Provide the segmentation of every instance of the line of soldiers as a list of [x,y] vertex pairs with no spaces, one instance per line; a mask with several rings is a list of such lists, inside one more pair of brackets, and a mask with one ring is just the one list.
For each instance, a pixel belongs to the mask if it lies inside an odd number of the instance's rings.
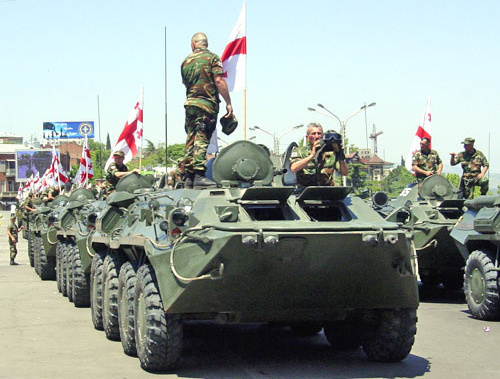
[[[463,199],[472,199],[474,196],[474,190],[475,186],[479,186],[481,195],[486,195],[489,187],[489,180],[485,175],[489,168],[489,164],[484,154],[480,151],[474,148],[475,139],[468,137],[462,143],[464,146],[464,150],[458,154],[454,152],[450,153],[450,165],[454,166],[458,164],[462,165],[463,173],[460,182],[459,190]],[[436,151],[430,149],[431,140],[427,137],[423,137],[420,142],[420,150],[415,153],[412,158],[412,169],[415,173],[419,186],[425,178],[435,174],[440,175],[443,168],[443,163]]]

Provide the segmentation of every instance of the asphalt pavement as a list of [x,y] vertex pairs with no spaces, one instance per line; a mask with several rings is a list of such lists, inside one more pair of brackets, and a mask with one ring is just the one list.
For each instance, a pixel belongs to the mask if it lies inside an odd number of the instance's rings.
[[41,281],[29,264],[26,240],[19,238],[17,266],[10,266],[7,233],[8,212],[2,212],[0,230],[0,378],[123,378],[162,377],[197,378],[439,378],[499,378],[500,322],[484,322],[471,318],[461,292],[448,293],[442,289],[422,295],[418,313],[417,336],[411,353],[403,362],[393,364],[369,362],[361,349],[353,353],[339,353],[332,350],[322,333],[312,337],[300,338],[293,336],[288,329],[259,324],[241,325],[219,325],[203,322],[185,324],[184,351],[177,368],[170,373],[150,374],[141,369],[138,359],[124,355],[120,342],[107,341],[103,332],[93,329],[89,308],[77,308],[59,293],[55,281]]

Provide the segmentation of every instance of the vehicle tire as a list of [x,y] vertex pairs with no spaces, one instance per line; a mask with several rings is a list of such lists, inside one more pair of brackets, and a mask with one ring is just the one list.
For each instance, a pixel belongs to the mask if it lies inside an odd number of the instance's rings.
[[65,297],[67,297],[67,284],[66,280],[67,272],[66,274],[67,268],[68,251],[68,247],[67,243],[63,243],[61,247],[60,263],[61,275],[60,273],[61,287],[61,294]]
[[65,274],[66,272],[66,280],[65,278],[66,285],[66,289],[68,300],[68,301],[73,302],[73,265],[74,253],[73,246],[70,242],[67,245],[67,256]]
[[34,267],[34,253],[33,238],[33,234],[29,231],[27,231],[28,249],[28,255],[31,268],[32,267]]
[[119,306],[118,317],[120,338],[124,352],[130,356],[137,356],[135,339],[134,320],[134,305],[135,285],[137,278],[136,271],[131,263],[127,261],[120,268],[118,292]]
[[363,324],[356,319],[348,319],[328,322],[324,326],[324,334],[334,350],[341,351],[352,351],[357,349],[361,346],[364,335],[364,331]]
[[91,267],[90,282],[90,301],[92,321],[95,329],[99,330],[103,330],[102,317],[102,312],[103,300],[102,296],[103,292],[103,265],[105,254],[98,252],[96,252],[93,258]]
[[469,256],[466,263],[464,278],[464,292],[468,307],[474,317],[483,320],[500,320],[500,303],[499,272],[495,268],[495,254],[486,250],[475,250]]
[[39,237],[38,249],[39,265],[39,275],[42,280],[55,280],[55,256],[47,256],[45,249],[43,244],[42,237]]
[[82,268],[80,253],[77,246],[74,244],[70,244],[71,248],[73,249],[72,272],[72,290],[73,302],[75,307],[90,307],[90,278],[88,274],[86,274]]
[[40,275],[40,271],[39,269],[40,265],[39,258],[39,253],[40,249],[39,242],[39,238],[37,235],[33,235],[33,246],[34,250],[33,254],[34,264],[34,269],[37,275]]
[[385,362],[397,362],[402,360],[407,357],[411,350],[415,339],[417,317],[415,308],[387,310],[377,311],[374,318],[374,322],[369,325],[366,339],[362,343],[363,350],[370,360]]
[[294,323],[289,325],[289,326],[291,330],[294,335],[303,337],[316,335],[317,334],[321,331],[323,327],[321,324],[312,322],[300,322],[298,323]]
[[57,289],[60,294],[62,292],[61,285],[61,257],[62,251],[61,253],[62,244],[65,242],[59,241],[58,242],[56,246],[56,279]]
[[105,334],[108,339],[116,341],[120,339],[120,334],[118,318],[118,307],[119,309],[118,298],[119,276],[120,268],[123,262],[121,255],[116,251],[106,255],[103,265],[103,308],[102,313],[103,323],[103,327]]
[[136,345],[137,353],[143,369],[152,372],[169,370],[173,368],[182,351],[183,336],[182,323],[179,315],[164,313],[164,307],[159,292],[155,273],[151,265],[142,265],[137,273],[137,281],[135,287],[135,292],[134,309]]

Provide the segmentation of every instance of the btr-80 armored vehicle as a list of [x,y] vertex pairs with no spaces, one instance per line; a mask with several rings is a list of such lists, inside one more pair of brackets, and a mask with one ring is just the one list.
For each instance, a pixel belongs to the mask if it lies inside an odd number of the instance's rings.
[[95,327],[104,329],[108,338],[121,340],[125,352],[130,355],[137,354],[144,369],[154,371],[172,368],[181,353],[183,341],[182,320],[213,320],[220,323],[265,322],[287,324],[299,331],[318,332],[322,327],[329,342],[337,349],[353,349],[362,346],[369,359],[381,361],[400,361],[408,355],[414,342],[418,296],[415,266],[415,254],[408,234],[395,223],[386,221],[360,198],[348,196],[350,187],[310,187],[295,195],[295,187],[271,186],[275,170],[268,155],[260,146],[247,141],[238,141],[222,150],[214,161],[213,178],[219,187],[202,190],[188,189],[154,191],[140,175],[131,174],[121,179],[98,218],[91,241],[94,254],[91,271],[91,309]]
[[445,177],[438,175],[432,175],[423,181],[420,188],[415,184],[408,186],[397,199],[390,202],[388,207],[384,208],[387,221],[400,222],[414,233],[414,242],[417,253],[419,277],[424,285],[435,286],[441,283],[448,289],[456,290],[463,287],[463,269],[465,262],[450,236],[450,232],[457,221],[463,213],[463,199],[458,199],[458,191]]
[[471,200],[466,200],[464,204],[468,209],[453,229],[451,235],[466,262],[464,277],[464,293],[469,309],[474,317],[483,320],[500,320],[500,265],[499,261],[500,241],[500,197],[490,196],[481,196]]

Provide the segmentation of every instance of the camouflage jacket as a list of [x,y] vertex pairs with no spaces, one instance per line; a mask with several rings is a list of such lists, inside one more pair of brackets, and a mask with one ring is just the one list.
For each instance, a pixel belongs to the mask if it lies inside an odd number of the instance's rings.
[[124,163],[121,168],[118,168],[115,162],[111,163],[106,172],[106,183],[105,187],[107,192],[114,190],[117,184],[120,179],[115,176],[115,173],[120,172],[127,172],[128,170],[127,166]]
[[181,73],[183,82],[186,88],[186,99],[185,106],[196,106],[211,114],[217,114],[219,109],[219,104],[220,100],[218,95],[218,91],[214,82],[214,76],[223,74],[222,64],[219,57],[205,48],[196,48],[193,53],[188,56],[181,65]]
[[454,158],[454,163],[456,164],[460,163],[462,167],[463,171],[463,178],[474,178],[480,173],[483,166],[485,167],[488,166],[489,168],[489,164],[485,156],[482,152],[478,150],[474,150],[474,154],[469,154],[465,151],[457,154]]
[[[15,239],[16,244],[18,241],[18,229],[14,222],[10,222],[9,227],[8,225],[8,230]],[[13,243],[11,239],[9,237],[9,243],[11,244]]]
[[[420,150],[413,155],[412,160],[412,165],[414,165],[425,171],[430,171],[434,174],[436,174],[439,166],[442,162],[438,154],[435,150],[431,150],[427,153],[425,153]],[[426,177],[424,174],[416,173],[416,177],[419,182],[424,180]]]
[[[296,173],[297,181],[297,185],[300,187],[315,186],[328,186],[335,185],[334,180],[334,171],[339,169],[339,165],[336,161],[335,156],[333,152],[324,152],[322,161],[316,166],[314,159],[310,161],[306,167]],[[311,151],[309,146],[293,148],[290,161],[291,164],[308,156]]]

